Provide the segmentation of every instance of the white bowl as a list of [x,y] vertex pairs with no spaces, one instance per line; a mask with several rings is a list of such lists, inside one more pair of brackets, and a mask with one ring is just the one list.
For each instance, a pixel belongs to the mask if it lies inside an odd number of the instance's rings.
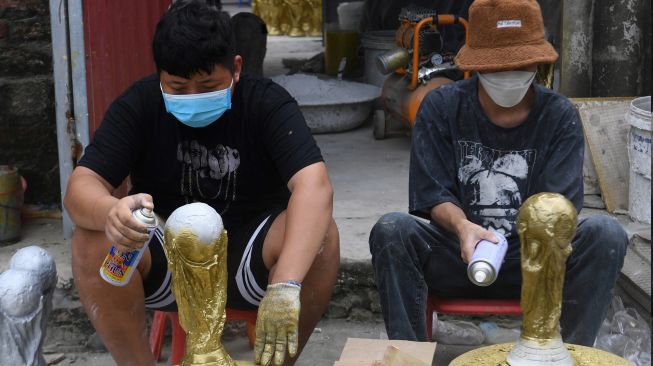
[[271,79],[282,86],[296,99],[309,127],[313,133],[323,133],[343,131],[359,127],[369,116],[373,106],[373,101],[380,96],[380,88],[376,86],[362,83],[340,80],[331,78],[327,79],[322,79],[312,75],[300,74],[275,76]]

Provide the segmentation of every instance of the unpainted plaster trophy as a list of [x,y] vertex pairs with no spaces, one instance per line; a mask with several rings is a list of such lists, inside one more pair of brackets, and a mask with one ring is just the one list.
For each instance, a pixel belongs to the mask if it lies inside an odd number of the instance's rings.
[[227,234],[220,216],[213,208],[203,203],[191,203],[176,209],[170,216],[165,224],[164,246],[172,276],[172,289],[177,303],[180,324],[186,333],[186,350],[181,365],[186,366],[206,365],[221,366],[247,365],[252,363],[232,360],[222,345],[221,340],[226,318],[227,284]]
[[52,298],[57,282],[56,266],[52,257],[42,248],[35,246],[30,246],[18,250],[11,258],[8,269],[0,274],[0,365],[46,366],[46,363],[41,353],[41,349],[46,332],[47,320],[52,308]]
[[575,234],[577,219],[577,213],[572,203],[563,196],[556,193],[539,193],[527,199],[519,210],[517,221],[518,232],[521,245],[522,288],[521,295],[521,305],[523,312],[523,320],[521,336],[517,344],[502,344],[480,348],[466,353],[453,360],[450,366],[497,366],[501,365],[520,366],[608,366],[631,365],[628,361],[610,353],[589,347],[568,344],[564,344],[561,339],[559,322],[562,304],[562,294],[567,257],[572,253],[571,242]]

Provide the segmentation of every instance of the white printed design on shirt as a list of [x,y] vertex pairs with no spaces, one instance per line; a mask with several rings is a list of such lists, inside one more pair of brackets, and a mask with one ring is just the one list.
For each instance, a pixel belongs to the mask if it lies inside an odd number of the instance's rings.
[[180,187],[182,195],[193,198],[216,199],[228,201],[233,201],[236,197],[236,186],[237,170],[240,164],[240,155],[238,150],[219,144],[211,148],[207,148],[195,140],[190,141],[183,141],[178,144],[177,155],[177,160],[181,162],[182,170]]
[[483,227],[491,228],[509,236],[515,224],[516,216],[528,190],[528,179],[536,158],[536,150],[511,151],[491,149],[477,142],[463,141],[458,141],[461,161],[458,173],[458,180],[463,184],[463,204],[468,206],[472,214],[480,220]]

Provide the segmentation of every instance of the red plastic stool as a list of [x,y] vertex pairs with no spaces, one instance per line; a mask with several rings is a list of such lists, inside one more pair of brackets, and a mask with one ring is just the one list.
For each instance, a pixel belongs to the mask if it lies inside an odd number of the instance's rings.
[[226,308],[226,317],[228,321],[245,321],[247,325],[247,335],[249,344],[252,349],[254,347],[255,335],[256,324],[257,318],[257,310],[242,310],[232,309]]
[[185,347],[186,335],[182,327],[180,326],[177,312],[172,312],[156,311],[155,310],[150,332],[149,341],[151,350],[156,361],[160,360],[161,351],[165,332],[166,320],[169,319],[172,327],[172,346],[171,365],[179,365],[183,358],[185,351]]
[[[166,318],[170,320],[172,327],[172,346],[171,365],[179,365],[183,358],[185,351],[186,334],[179,323],[178,312],[171,312],[155,311],[150,332],[149,341],[151,350],[156,361],[159,361],[165,332]],[[247,334],[250,347],[254,347],[255,333],[255,327],[257,316],[257,310],[244,310],[226,309],[226,315],[227,321],[247,321]]]
[[426,320],[427,340],[432,342],[433,322],[433,312],[444,314],[463,314],[486,315],[521,315],[522,311],[520,305],[520,299],[452,299],[442,298],[430,293],[427,302]]

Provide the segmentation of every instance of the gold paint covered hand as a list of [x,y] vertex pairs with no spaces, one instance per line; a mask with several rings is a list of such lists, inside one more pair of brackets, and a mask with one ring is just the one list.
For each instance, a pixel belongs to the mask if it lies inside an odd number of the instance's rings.
[[272,361],[275,366],[284,364],[286,349],[292,358],[297,354],[298,344],[298,327],[300,307],[300,286],[288,283],[275,283],[267,286],[266,294],[259,306],[256,327],[256,339],[254,352],[256,364],[267,365]]

